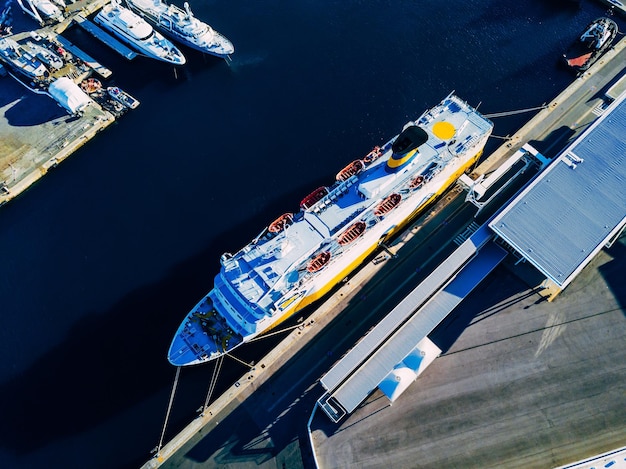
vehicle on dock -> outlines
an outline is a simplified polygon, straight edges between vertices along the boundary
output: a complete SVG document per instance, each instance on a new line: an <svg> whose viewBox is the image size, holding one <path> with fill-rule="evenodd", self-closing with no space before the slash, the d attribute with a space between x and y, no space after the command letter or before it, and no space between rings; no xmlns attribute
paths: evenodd
<svg viewBox="0 0 626 469"><path fill-rule="evenodd" d="M142 18L127 8L123 7L118 0L113 0L112 2L104 6L94 19L96 23L141 53L152 58L176 65L182 65L186 63L186 59L180 50L158 32L153 29L151 25Z"/></svg>
<svg viewBox="0 0 626 469"><path fill-rule="evenodd" d="M50 76L49 71L43 63L36 57L11 38L8 37L0 39L0 57L9 67L9 68L22 75L30 80L40 80Z"/></svg>
<svg viewBox="0 0 626 469"><path fill-rule="evenodd" d="M139 101L126 92L115 86L107 87L107 93L114 99L129 109L134 109L138 107L140 103Z"/></svg>
<svg viewBox="0 0 626 469"><path fill-rule="evenodd" d="M296 213L287 212L276 219L248 244L234 254L226 253L221 256L221 268L214 280L213 288L185 317L175 334L168 353L169 362L176 366L199 364L219 357L273 328L325 295L377 250L383 242L420 214L478 160L494 125L465 102L451 94L435 107L405 125L401 132L383 145L345 167L330 185L319 187L303 199ZM419 185L413 182L421 176Z"/></svg>
<svg viewBox="0 0 626 469"><path fill-rule="evenodd" d="M571 69L580 72L587 70L611 45L617 34L618 30L618 25L611 19L604 16L593 21L586 27L582 33L563 55L564 63Z"/></svg>
<svg viewBox="0 0 626 469"><path fill-rule="evenodd" d="M194 16L188 3L184 2L184 9L172 4L168 4L160 0L127 0L127 5L143 17L162 33L170 38L198 51L223 58L230 56L234 51L234 46L227 38Z"/></svg>

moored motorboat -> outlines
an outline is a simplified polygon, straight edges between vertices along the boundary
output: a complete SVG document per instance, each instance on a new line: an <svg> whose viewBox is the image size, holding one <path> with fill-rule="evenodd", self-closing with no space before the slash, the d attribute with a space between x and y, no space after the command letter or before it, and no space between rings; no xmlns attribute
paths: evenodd
<svg viewBox="0 0 626 469"><path fill-rule="evenodd" d="M179 42L198 51L220 57L230 56L234 51L234 46L228 39L205 23L194 16L188 3L184 2L184 10L173 4L168 4L161 0L127 0L128 5L147 20L162 33Z"/></svg>
<svg viewBox="0 0 626 469"><path fill-rule="evenodd" d="M94 18L95 22L135 49L149 57L176 65L185 65L186 60L182 52L155 30L142 18L120 4L118 0L113 0L112 2L104 6Z"/></svg>
<svg viewBox="0 0 626 469"><path fill-rule="evenodd" d="M563 55L563 60L568 67L578 72L585 71L610 47L618 32L618 25L611 19L604 16L593 21L586 27L582 33Z"/></svg>
<svg viewBox="0 0 626 469"><path fill-rule="evenodd" d="M49 0L17 0L17 2L20 7L26 14L30 16L42 26L48 23L54 23L61 22L65 19L63 13L59 7Z"/></svg>
<svg viewBox="0 0 626 469"><path fill-rule="evenodd" d="M8 37L0 39L0 58L12 69L30 79L39 80L49 76L49 72L45 65L36 57L11 38Z"/></svg>
<svg viewBox="0 0 626 469"><path fill-rule="evenodd" d="M134 109L138 107L140 103L138 100L126 92L115 86L110 86L112 87L107 87L107 93L114 99L122 104L129 109Z"/></svg>

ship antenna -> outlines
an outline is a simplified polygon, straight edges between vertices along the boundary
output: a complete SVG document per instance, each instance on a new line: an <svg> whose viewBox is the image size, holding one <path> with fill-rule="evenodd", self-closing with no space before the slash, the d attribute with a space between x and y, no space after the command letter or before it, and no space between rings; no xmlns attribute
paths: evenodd
<svg viewBox="0 0 626 469"><path fill-rule="evenodd" d="M188 2L184 2L184 8L186 12L189 19L192 18L193 15L192 14L191 9Z"/></svg>

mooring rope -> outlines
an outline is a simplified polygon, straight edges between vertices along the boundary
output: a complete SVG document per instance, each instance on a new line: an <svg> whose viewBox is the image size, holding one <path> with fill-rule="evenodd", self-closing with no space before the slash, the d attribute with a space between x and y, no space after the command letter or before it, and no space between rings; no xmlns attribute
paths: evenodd
<svg viewBox="0 0 626 469"><path fill-rule="evenodd" d="M238 362L252 369L254 366L238 358L233 355L229 354L225 354L225 355Z"/></svg>
<svg viewBox="0 0 626 469"><path fill-rule="evenodd" d="M179 379L181 367L177 366L176 372L172 390L166 414L166 416L161 435L157 448L156 453L158 455L161 449L168 421L172 406L175 393Z"/></svg>
<svg viewBox="0 0 626 469"><path fill-rule="evenodd" d="M251 342L258 340L264 339L290 330L302 327L304 325L301 323L286 328L269 333L258 336L253 338L248 341L248 343Z"/></svg>
<svg viewBox="0 0 626 469"><path fill-rule="evenodd" d="M512 115L544 109L548 107L548 106L549 105L545 104L544 105L536 107L523 109L519 110L503 112L490 114L484 114L483 116L487 118L491 118L504 117Z"/></svg>
<svg viewBox="0 0 626 469"><path fill-rule="evenodd" d="M223 355L220 355L216 361L216 363L210 383L206 399L204 405L202 409L203 414L208 406L211 397L216 385L219 374L223 361Z"/></svg>

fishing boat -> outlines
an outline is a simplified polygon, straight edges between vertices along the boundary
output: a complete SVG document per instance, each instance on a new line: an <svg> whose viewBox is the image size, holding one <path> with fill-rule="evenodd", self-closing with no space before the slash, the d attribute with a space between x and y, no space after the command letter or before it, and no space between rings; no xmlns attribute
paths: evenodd
<svg viewBox="0 0 626 469"><path fill-rule="evenodd" d="M176 332L169 348L168 359L175 366L200 364L224 355L282 323L299 311L321 298L380 248L380 244L395 234L420 214L478 160L493 127L492 123L455 95L451 93L439 104L406 124L399 134L369 153L369 158L359 158L364 164L346 178L340 177L330 185L320 187L301 200L299 212L280 217L238 252L222 254L220 272L215 276L213 287L185 317ZM415 183L417 176L422 176L419 185Z"/></svg>
<svg viewBox="0 0 626 469"><path fill-rule="evenodd" d="M107 87L107 93L114 99L129 109L134 109L138 107L141 102L126 92L115 86L111 87Z"/></svg>
<svg viewBox="0 0 626 469"><path fill-rule="evenodd" d="M29 79L39 80L49 76L49 72L45 65L36 57L11 38L7 37L0 39L0 58L12 69L18 73Z"/></svg>
<svg viewBox="0 0 626 469"><path fill-rule="evenodd" d="M161 0L127 0L127 4L163 34L193 49L222 58L230 56L234 51L234 46L228 39L208 25L194 16L188 3L184 3L183 9L173 4L168 4Z"/></svg>
<svg viewBox="0 0 626 469"><path fill-rule="evenodd" d="M176 65L182 65L186 63L186 59L180 50L156 31L142 18L120 4L118 0L113 0L112 2L104 6L94 18L95 22L141 53L152 58Z"/></svg>
<svg viewBox="0 0 626 469"><path fill-rule="evenodd" d="M604 16L593 21L586 27L582 33L563 55L564 63L571 69L580 72L587 70L611 45L617 34L618 30L618 25L611 19Z"/></svg>

